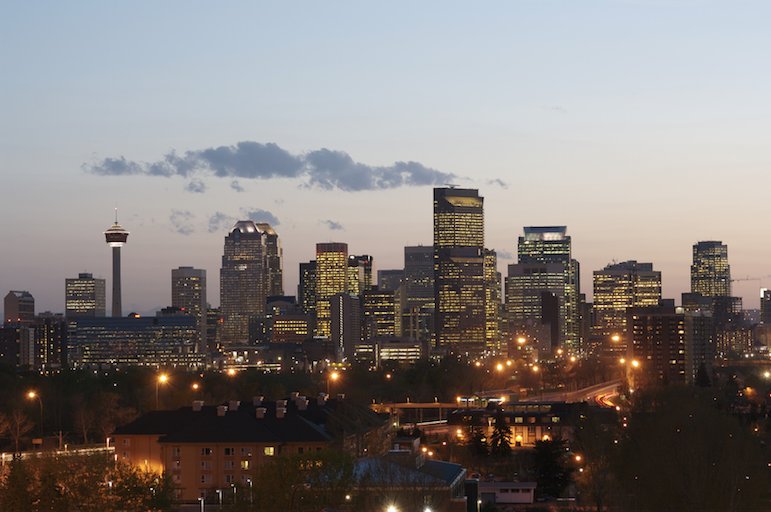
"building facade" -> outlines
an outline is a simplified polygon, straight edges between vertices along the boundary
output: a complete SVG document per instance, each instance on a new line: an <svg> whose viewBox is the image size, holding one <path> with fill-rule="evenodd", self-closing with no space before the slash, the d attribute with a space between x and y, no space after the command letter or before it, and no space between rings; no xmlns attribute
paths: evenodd
<svg viewBox="0 0 771 512"><path fill-rule="evenodd" d="M207 310L206 269L196 269L192 267L180 267L171 271L172 306L178 308L187 314L195 318L198 335L198 352L203 352L207 351L206 340L206 318Z"/></svg>
<svg viewBox="0 0 771 512"><path fill-rule="evenodd" d="M317 243L316 248L316 332L319 337L329 338L331 334L331 311L330 300L334 295L347 292L349 275L348 266L348 247L346 243Z"/></svg>
<svg viewBox="0 0 771 512"><path fill-rule="evenodd" d="M731 296L731 286L730 267L728 263L728 253L727 246L720 241L700 241L693 245L693 262L691 266L691 293L700 293L703 297Z"/></svg>
<svg viewBox="0 0 771 512"><path fill-rule="evenodd" d="M35 303L34 298L29 291L21 291L13 290L8 292L4 299L4 322L7 324L30 326L34 322L35 312Z"/></svg>
<svg viewBox="0 0 771 512"><path fill-rule="evenodd" d="M220 276L220 311L223 319L220 332L220 341L224 346L233 345L246 345L250 342L249 329L250 324L257 317L265 313L268 290L267 255L266 238L263 231L251 220L237 222L225 239Z"/></svg>
<svg viewBox="0 0 771 512"><path fill-rule="evenodd" d="M65 313L68 318L76 316L103 317L106 316L106 283L105 279L95 278L89 273L80 273L77 278L69 278L65 280Z"/></svg>
<svg viewBox="0 0 771 512"><path fill-rule="evenodd" d="M593 273L594 296L593 309L595 320L593 335L601 346L608 348L610 353L625 353L628 345L627 331L627 313L630 307L639 307L658 306L661 296L661 272L653 270L653 263L640 263L634 260L618 263L613 263Z"/></svg>
<svg viewBox="0 0 771 512"><path fill-rule="evenodd" d="M435 344L457 353L480 354L486 347L485 281L484 270L484 228L483 199L475 189L435 188L433 205L434 249Z"/></svg>

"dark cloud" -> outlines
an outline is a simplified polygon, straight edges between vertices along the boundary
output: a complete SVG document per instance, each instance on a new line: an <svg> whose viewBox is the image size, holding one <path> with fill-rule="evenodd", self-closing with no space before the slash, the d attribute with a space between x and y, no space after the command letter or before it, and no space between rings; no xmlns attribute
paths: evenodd
<svg viewBox="0 0 771 512"><path fill-rule="evenodd" d="M169 219L173 229L178 233L184 235L191 235L194 231L192 223L195 216L192 212L184 210L172 210Z"/></svg>
<svg viewBox="0 0 771 512"><path fill-rule="evenodd" d="M279 219L275 215L268 211L255 208L250 209L243 209L242 212L245 217L255 222L260 222L267 223L274 227L280 224Z"/></svg>
<svg viewBox="0 0 771 512"><path fill-rule="evenodd" d="M328 229L333 230L344 230L344 227L339 223L335 221L327 219L327 220L320 221L320 222L328 227Z"/></svg>
<svg viewBox="0 0 771 512"><path fill-rule="evenodd" d="M493 180L488 180L487 183L488 185L499 186L499 187L504 189L508 189L509 184L500 179L491 179Z"/></svg>
<svg viewBox="0 0 771 512"><path fill-rule="evenodd" d="M218 211L211 215L208 222L208 233L214 233L220 231L224 231L228 229L234 225L237 219L222 212Z"/></svg>
<svg viewBox="0 0 771 512"><path fill-rule="evenodd" d="M418 162L396 162L390 166L371 166L354 161L348 153L325 148L298 155L293 154L272 143L263 144L251 141L243 141L235 145L188 151L181 156L172 151L156 162L133 162L122 157L105 159L92 164L83 164L83 170L98 175L143 175L168 177L175 176L190 177L194 175L210 175L224 178L261 179L292 178L301 179L304 186L351 191L388 189L406 186L421 186L438 185L450 182L457 176L426 167ZM239 190L240 184L234 179L231 183L232 188Z"/></svg>
<svg viewBox="0 0 771 512"><path fill-rule="evenodd" d="M238 192L244 192L245 190L240 184L237 180L234 180L230 183L230 187L234 190Z"/></svg>
<svg viewBox="0 0 771 512"><path fill-rule="evenodd" d="M193 193L204 193L206 190L206 185L200 180L194 180L189 182L185 189L187 191Z"/></svg>

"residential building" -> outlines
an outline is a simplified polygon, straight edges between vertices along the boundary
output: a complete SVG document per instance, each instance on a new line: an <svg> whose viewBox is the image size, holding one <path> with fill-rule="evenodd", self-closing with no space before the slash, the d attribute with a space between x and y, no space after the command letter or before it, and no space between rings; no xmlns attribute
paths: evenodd
<svg viewBox="0 0 771 512"><path fill-rule="evenodd" d="M35 311L35 304L34 297L27 291L19 291L13 290L8 292L4 299L4 322L7 324L30 326L34 321Z"/></svg>

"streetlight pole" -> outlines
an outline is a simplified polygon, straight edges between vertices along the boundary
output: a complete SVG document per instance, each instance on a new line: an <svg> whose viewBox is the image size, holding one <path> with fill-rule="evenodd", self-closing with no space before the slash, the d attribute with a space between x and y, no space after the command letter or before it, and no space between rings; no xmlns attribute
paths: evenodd
<svg viewBox="0 0 771 512"><path fill-rule="evenodd" d="M42 440L44 431L43 424L43 406L42 399L39 393L33 390L32 390L27 393L27 398L31 400L37 399L39 403L40 415L40 422L39 427L41 440Z"/></svg>

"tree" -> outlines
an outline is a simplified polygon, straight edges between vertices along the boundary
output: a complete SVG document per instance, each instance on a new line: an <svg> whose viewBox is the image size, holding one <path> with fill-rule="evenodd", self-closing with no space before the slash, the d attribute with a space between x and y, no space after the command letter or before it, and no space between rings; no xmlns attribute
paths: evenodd
<svg viewBox="0 0 771 512"><path fill-rule="evenodd" d="M568 455L567 444L565 440L558 438L550 440L535 441L534 462L538 495L544 497L559 497L570 482L573 471Z"/></svg>
<svg viewBox="0 0 771 512"><path fill-rule="evenodd" d="M767 449L735 418L717 409L718 389L670 386L666 389L651 390L636 397L627 432L621 443L621 452L614 469L627 496L638 511L679 510L714 510L727 511L764 510L764 500L767 490Z"/></svg>
<svg viewBox="0 0 771 512"><path fill-rule="evenodd" d="M510 456L512 451L511 446L511 429L502 410L499 409L496 414L493 430L490 442L490 452L494 455L501 457L505 457Z"/></svg>
<svg viewBox="0 0 771 512"><path fill-rule="evenodd" d="M486 457L489 453L489 449L486 437L481 427L475 425L469 426L469 441L468 445L473 455L480 457Z"/></svg>
<svg viewBox="0 0 771 512"><path fill-rule="evenodd" d="M10 426L9 433L14 443L15 452L19 454L20 448L20 442L23 437L33 429L34 424L24 413L17 409L13 411L9 419L10 421Z"/></svg>
<svg viewBox="0 0 771 512"><path fill-rule="evenodd" d="M614 460L617 456L617 441L619 434L615 424L609 421L603 421L599 411L589 411L579 419L576 429L575 449L580 458L581 471L575 475L582 495L588 498L594 505L597 512L602 512L609 502L617 486L614 478L613 469Z"/></svg>

